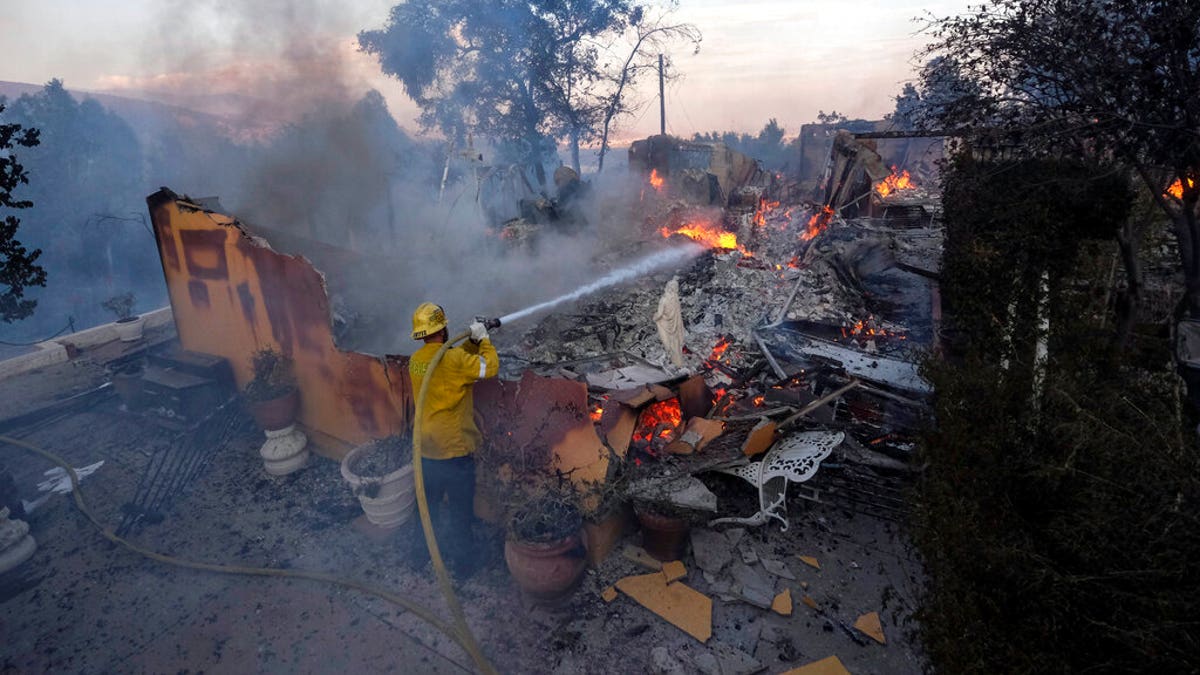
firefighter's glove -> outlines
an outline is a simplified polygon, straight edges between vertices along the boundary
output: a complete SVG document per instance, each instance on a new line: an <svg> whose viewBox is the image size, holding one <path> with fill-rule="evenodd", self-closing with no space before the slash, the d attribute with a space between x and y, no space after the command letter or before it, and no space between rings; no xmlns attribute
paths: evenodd
<svg viewBox="0 0 1200 675"><path fill-rule="evenodd" d="M470 339L474 342L478 343L489 337L487 329L482 322L477 321L470 324Z"/></svg>

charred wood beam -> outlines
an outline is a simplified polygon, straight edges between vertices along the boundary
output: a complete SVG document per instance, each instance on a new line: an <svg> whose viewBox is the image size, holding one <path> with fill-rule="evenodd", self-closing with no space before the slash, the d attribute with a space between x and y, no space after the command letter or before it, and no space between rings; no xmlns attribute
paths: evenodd
<svg viewBox="0 0 1200 675"><path fill-rule="evenodd" d="M860 384L859 380L855 379L848 384L841 387L827 395L820 398L807 405L791 416L780 423L778 429L781 431L797 423L804 417L811 413L822 406L842 396L846 393Z"/></svg>
<svg viewBox="0 0 1200 675"><path fill-rule="evenodd" d="M752 331L752 335L764 356L779 380L787 380L788 376L768 349L765 343L756 331Z"/></svg>

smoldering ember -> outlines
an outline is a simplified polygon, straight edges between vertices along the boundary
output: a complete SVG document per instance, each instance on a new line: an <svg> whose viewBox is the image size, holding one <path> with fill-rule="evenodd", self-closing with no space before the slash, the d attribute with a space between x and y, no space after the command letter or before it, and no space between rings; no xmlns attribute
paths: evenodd
<svg viewBox="0 0 1200 675"><path fill-rule="evenodd" d="M986 3L960 16L934 6L920 32L890 33L923 63L864 63L874 18L826 74L846 90L820 89L826 108L874 98L858 119L822 111L791 133L773 117L758 134L694 131L684 99L755 109L747 84L759 78L792 104L816 92L779 76L796 57L764 44L752 68L731 47L751 19L676 3L479 3L406 0L369 25L315 0L286 12L197 4L170 19L200 37L147 38L142 50L169 56L102 93L0 82L0 311L0 668L5 672L231 672L794 673L1195 672L1200 669L1200 530L1194 522L1200 491L1200 117L1200 38L1200 8L1174 3L1081 2L1067 8L1026 0ZM909 82L898 92L854 92L850 83L878 75ZM728 60L709 81L700 45ZM392 93L363 89L368 68Z"/></svg>

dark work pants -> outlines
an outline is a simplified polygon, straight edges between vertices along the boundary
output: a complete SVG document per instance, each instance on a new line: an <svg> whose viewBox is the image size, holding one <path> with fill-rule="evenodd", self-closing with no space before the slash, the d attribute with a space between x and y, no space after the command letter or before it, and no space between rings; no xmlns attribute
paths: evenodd
<svg viewBox="0 0 1200 675"><path fill-rule="evenodd" d="M470 568L474 560L471 530L474 519L473 508L475 485L475 463L473 457L466 456L445 460L423 459L424 484L432 522L440 550L448 565L461 569ZM447 514L444 520L439 517L444 508Z"/></svg>

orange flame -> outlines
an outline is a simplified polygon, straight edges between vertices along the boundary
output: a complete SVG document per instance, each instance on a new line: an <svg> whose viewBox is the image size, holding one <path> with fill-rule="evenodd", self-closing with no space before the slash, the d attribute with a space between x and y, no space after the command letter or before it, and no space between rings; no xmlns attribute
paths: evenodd
<svg viewBox="0 0 1200 675"><path fill-rule="evenodd" d="M892 173L875 186L875 190L881 197L885 197L894 192L902 190L913 189L917 187L912 183L910 173L906 169L897 175L897 166L892 166Z"/></svg>
<svg viewBox="0 0 1200 675"><path fill-rule="evenodd" d="M874 316L870 314L866 320L857 320L854 325L849 327L843 326L841 329L842 338L846 338L855 335L861 335L870 337L881 336L886 336L904 340L906 336L892 332L890 332L883 328L874 325Z"/></svg>
<svg viewBox="0 0 1200 675"><path fill-rule="evenodd" d="M753 221L754 225L760 227L765 225L767 216L770 212L780 206L780 201L769 201L763 196L754 215Z"/></svg>
<svg viewBox="0 0 1200 675"><path fill-rule="evenodd" d="M638 428L633 435L634 440L641 441L650 441L656 438L662 439L669 438L682 422L682 414L678 397L654 403L643 410L640 416Z"/></svg>
<svg viewBox="0 0 1200 675"><path fill-rule="evenodd" d="M813 239L819 234L827 229L835 213L833 209L828 206L824 206L821 211L814 214L810 219L806 227L806 231L801 236L801 240L808 241Z"/></svg>
<svg viewBox="0 0 1200 675"><path fill-rule="evenodd" d="M763 407L765 400L765 395L756 395L752 400L754 406L759 407Z"/></svg>
<svg viewBox="0 0 1200 675"><path fill-rule="evenodd" d="M1163 193L1182 201L1183 196L1184 186L1183 179L1176 179L1175 182ZM1195 187L1195 181L1189 177L1187 179L1187 187L1191 188Z"/></svg>
<svg viewBox="0 0 1200 675"><path fill-rule="evenodd" d="M592 408L589 413L590 417L593 422L600 422L603 412L603 407L601 403L597 402Z"/></svg>
<svg viewBox="0 0 1200 675"><path fill-rule="evenodd" d="M713 361L719 361L731 344L731 340L727 337L723 337L716 343L708 360Z"/></svg>
<svg viewBox="0 0 1200 675"><path fill-rule="evenodd" d="M659 232L665 239L677 233L686 236L710 248L726 250L738 250L747 256L753 255L747 250L738 244L736 233L727 232L704 222L696 222L684 225L674 230L664 227L660 228Z"/></svg>
<svg viewBox="0 0 1200 675"><path fill-rule="evenodd" d="M649 184L657 191L661 191L665 181L664 177L663 177L658 174L656 169L653 169L649 177Z"/></svg>

